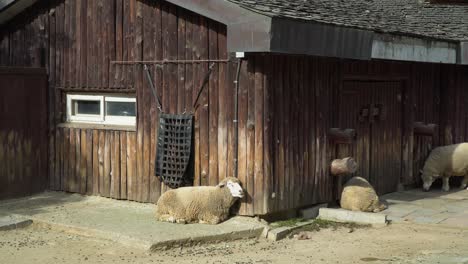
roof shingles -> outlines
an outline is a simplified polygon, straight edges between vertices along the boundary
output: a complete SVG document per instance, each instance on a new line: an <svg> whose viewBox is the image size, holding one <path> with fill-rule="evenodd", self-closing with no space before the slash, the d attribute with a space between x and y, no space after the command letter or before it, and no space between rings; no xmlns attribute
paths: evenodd
<svg viewBox="0 0 468 264"><path fill-rule="evenodd" d="M421 36L429 38L457 41L468 40L468 5L453 5L431 4L421 0L227 0L245 8L269 16L296 19L363 29L379 32Z"/></svg>

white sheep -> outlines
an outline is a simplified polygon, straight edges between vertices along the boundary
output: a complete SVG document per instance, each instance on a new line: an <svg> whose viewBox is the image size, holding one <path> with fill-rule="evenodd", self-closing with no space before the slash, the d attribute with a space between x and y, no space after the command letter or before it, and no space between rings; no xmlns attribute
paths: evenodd
<svg viewBox="0 0 468 264"><path fill-rule="evenodd" d="M386 205L380 202L379 198L371 184L365 179L361 177L352 177L345 185L341 197L340 204L342 208L353 211L372 212L379 212L386 209Z"/></svg>
<svg viewBox="0 0 468 264"><path fill-rule="evenodd" d="M464 176L460 188L465 189L468 183L468 143L461 143L452 145L438 147L433 149L426 160L423 168L421 171L421 177L423 181L423 190L428 192L432 184L437 178L442 177L443 182L442 191L450 191L449 180L451 176Z"/></svg>
<svg viewBox="0 0 468 264"><path fill-rule="evenodd" d="M244 193L239 180L233 177L228 177L220 182L217 186L184 187L168 191L159 198L156 208L156 220L175 223L202 223L217 224L227 219L229 215L230 208L238 199L243 197Z"/></svg>

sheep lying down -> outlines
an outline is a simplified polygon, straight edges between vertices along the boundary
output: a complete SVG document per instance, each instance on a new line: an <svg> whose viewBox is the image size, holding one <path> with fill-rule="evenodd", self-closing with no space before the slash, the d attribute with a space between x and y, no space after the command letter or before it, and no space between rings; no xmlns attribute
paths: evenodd
<svg viewBox="0 0 468 264"><path fill-rule="evenodd" d="M346 183L343 189L340 204L342 208L353 211L372 212L379 212L386 209L386 205L381 202L374 189L370 183L365 179L361 177L353 177Z"/></svg>
<svg viewBox="0 0 468 264"><path fill-rule="evenodd" d="M452 145L438 147L433 149L427 159L421 172L421 177L423 181L423 190L428 192L432 184L437 178L442 177L443 182L442 191L450 191L449 180L451 176L464 176L460 187L463 189L467 187L468 179L468 143L461 143Z"/></svg>
<svg viewBox="0 0 468 264"><path fill-rule="evenodd" d="M175 223L200 223L217 224L227 219L229 215L230 207L240 198L245 195L238 179L233 177L228 177L215 186L184 187L168 191L159 198L156 208L156 220Z"/></svg>

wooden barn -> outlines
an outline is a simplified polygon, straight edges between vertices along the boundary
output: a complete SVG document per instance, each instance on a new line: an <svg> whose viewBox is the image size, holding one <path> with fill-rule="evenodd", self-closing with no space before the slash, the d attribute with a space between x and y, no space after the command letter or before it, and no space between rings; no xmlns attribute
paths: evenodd
<svg viewBox="0 0 468 264"><path fill-rule="evenodd" d="M420 167L432 146L467 141L468 134L468 5L439 1L401 0L398 5L391 0L322 1L214 0L0 0L0 85L0 199L47 189L152 203L168 188L154 173L159 123L159 110L144 68L148 68L164 113L177 114L195 112L192 156L186 170L195 185L213 185L227 176L237 176L249 194L242 201L239 213L243 215L265 215L335 200L339 194L340 179L330 175L330 163L334 158L354 157L359 165L358 174L370 180L380 194L418 184ZM194 111L194 102L201 89L199 107Z"/></svg>

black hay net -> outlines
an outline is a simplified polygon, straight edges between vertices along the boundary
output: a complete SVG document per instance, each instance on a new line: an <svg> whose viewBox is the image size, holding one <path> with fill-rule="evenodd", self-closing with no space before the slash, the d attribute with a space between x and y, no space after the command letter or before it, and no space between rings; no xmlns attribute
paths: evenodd
<svg viewBox="0 0 468 264"><path fill-rule="evenodd" d="M171 188L177 188L184 185L185 181L189 180L190 176L186 174L191 155L193 126L193 115L189 114L170 114L160 113L159 118L159 125L157 143L157 152L156 159L155 174L160 177L165 184Z"/></svg>

